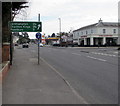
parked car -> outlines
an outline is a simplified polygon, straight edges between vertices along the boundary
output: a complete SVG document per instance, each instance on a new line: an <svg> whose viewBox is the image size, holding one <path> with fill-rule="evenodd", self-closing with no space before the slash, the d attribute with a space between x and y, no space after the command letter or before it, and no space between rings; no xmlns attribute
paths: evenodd
<svg viewBox="0 0 120 106"><path fill-rule="evenodd" d="M52 46L60 46L60 41L58 40L56 41L52 41Z"/></svg>
<svg viewBox="0 0 120 106"><path fill-rule="evenodd" d="M41 47L43 47L43 44L41 43L38 45Z"/></svg>
<svg viewBox="0 0 120 106"><path fill-rule="evenodd" d="M18 43L15 43L14 46L18 46Z"/></svg>
<svg viewBox="0 0 120 106"><path fill-rule="evenodd" d="M21 47L25 48L29 48L29 44L27 43L25 43L21 45L23 46Z"/></svg>

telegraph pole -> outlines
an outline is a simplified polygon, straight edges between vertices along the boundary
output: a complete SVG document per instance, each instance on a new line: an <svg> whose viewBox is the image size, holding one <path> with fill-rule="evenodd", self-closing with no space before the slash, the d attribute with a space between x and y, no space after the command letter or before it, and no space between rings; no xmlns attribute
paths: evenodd
<svg viewBox="0 0 120 106"><path fill-rule="evenodd" d="M13 53L13 41L12 38L13 40L12 36L12 32L10 32L10 65L12 65ZM10 12L11 10L11 16L10 14L11 20L12 22L12 0L11 2L11 8Z"/></svg>

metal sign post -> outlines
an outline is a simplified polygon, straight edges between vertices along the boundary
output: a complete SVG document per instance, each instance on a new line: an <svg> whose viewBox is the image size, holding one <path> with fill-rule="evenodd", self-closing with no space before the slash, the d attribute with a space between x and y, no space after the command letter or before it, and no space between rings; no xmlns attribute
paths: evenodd
<svg viewBox="0 0 120 106"><path fill-rule="evenodd" d="M40 39L38 39L38 66L40 62L39 62L40 50L39 52L40 47L39 49Z"/></svg>
<svg viewBox="0 0 120 106"><path fill-rule="evenodd" d="M36 33L36 37L38 40L38 65L39 63L39 54L40 56L39 50L40 48L39 47L40 41L42 36L41 33Z"/></svg>
<svg viewBox="0 0 120 106"><path fill-rule="evenodd" d="M27 22L23 21L25 22L21 21L23 22L17 21L13 21L9 22L10 31L13 32L38 32L36 35L36 37L38 40L38 65L39 63L39 54L40 56L39 50L39 46L41 37L41 33L38 33L41 32L42 32L42 22L40 22L40 13L38 16L38 22Z"/></svg>
<svg viewBox="0 0 120 106"><path fill-rule="evenodd" d="M38 66L40 62L39 61L40 51L39 48L40 50L39 46L40 42L41 34L39 34L38 41ZM38 14L38 22L40 22L40 14Z"/></svg>

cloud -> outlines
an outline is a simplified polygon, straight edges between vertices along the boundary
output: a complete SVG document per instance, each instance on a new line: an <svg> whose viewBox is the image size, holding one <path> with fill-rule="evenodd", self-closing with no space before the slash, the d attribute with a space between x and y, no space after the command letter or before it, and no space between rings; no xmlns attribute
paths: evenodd
<svg viewBox="0 0 120 106"><path fill-rule="evenodd" d="M118 19L118 1L120 0L30 0L30 7L28 11L29 11L29 15L27 18L27 19L37 21L38 19L38 15L40 12L41 16L41 20L43 24L43 32L50 35L53 33L55 33L59 32L59 22L58 18L61 18L62 26L62 31L68 32L71 28L75 29L91 24L98 22L98 21L101 17L103 21L111 22L112 21L117 21Z"/></svg>

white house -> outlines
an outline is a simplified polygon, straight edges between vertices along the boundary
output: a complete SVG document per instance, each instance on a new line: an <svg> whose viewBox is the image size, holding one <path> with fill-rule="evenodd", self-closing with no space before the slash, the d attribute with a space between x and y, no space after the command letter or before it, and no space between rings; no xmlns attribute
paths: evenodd
<svg viewBox="0 0 120 106"><path fill-rule="evenodd" d="M103 22L100 18L99 22L94 24L83 27L79 29L73 31L73 42L74 44L86 46L86 45L90 46L103 45L114 45L118 44L118 23L116 22Z"/></svg>

